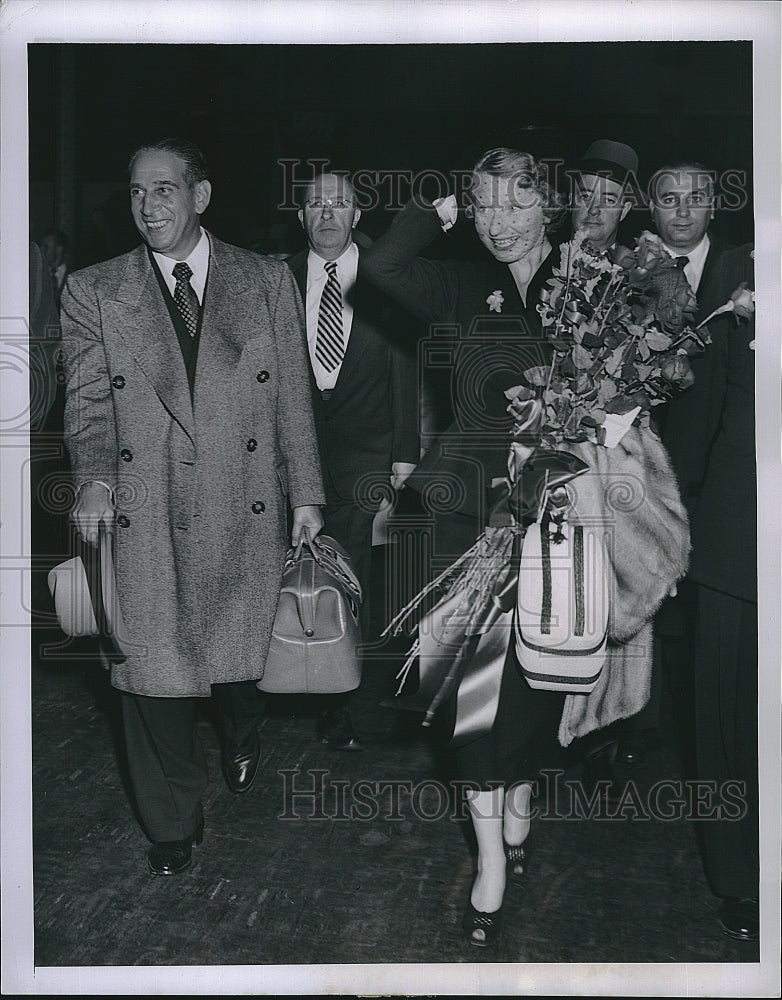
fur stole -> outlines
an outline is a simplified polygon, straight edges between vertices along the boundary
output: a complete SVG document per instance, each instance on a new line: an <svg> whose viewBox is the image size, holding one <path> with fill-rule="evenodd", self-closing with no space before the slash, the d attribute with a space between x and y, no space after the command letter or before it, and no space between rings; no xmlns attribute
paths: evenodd
<svg viewBox="0 0 782 1000"><path fill-rule="evenodd" d="M690 548L688 521L668 455L658 437L651 431L632 427L614 450L588 444L568 445L568 449L590 465L590 471L573 482L575 512L581 522L606 524L615 582L612 598L607 659L596 687L587 695L571 694L566 697L559 730L559 741L563 746L580 737L640 711L648 700L651 682L653 637L651 620L672 587L687 572Z"/></svg>
<svg viewBox="0 0 782 1000"><path fill-rule="evenodd" d="M635 634L656 612L674 584L685 575L688 567L690 544L688 519L668 455L658 437L650 430L632 427L613 450L587 443L568 444L568 450L589 464L591 470L568 486L573 490L575 514L582 523L605 525L616 583L609 625L609 637L616 642L623 642Z"/></svg>

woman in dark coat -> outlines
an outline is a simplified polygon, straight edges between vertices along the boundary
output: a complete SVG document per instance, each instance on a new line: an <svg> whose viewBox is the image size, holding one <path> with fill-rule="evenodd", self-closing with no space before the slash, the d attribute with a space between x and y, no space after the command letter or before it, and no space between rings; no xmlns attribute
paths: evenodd
<svg viewBox="0 0 782 1000"><path fill-rule="evenodd" d="M448 511L438 510L435 522L435 561L443 569L472 545L484 527L494 482L506 478L511 419L504 390L520 383L520 373L551 358L534 310L538 291L550 273L554 253L548 237L564 215L564 200L547 182L544 169L531 155L502 147L485 153L473 169L469 216L491 257L475 261L439 261L416 256L455 220L455 198L437 203L410 202L364 256L365 275L416 315L453 332L454 339L444 342L453 350L452 404L455 420L424 457L408 484L426 496L449 495L453 501ZM478 868L463 926L468 942L482 947L499 934L508 862L512 876L522 874L527 859L522 845L529 831L530 780L557 750L556 735L563 702L562 694L532 690L519 674L511 642L503 671L497 715L491 732L454 751L458 776L475 784L467 799L478 845Z"/></svg>

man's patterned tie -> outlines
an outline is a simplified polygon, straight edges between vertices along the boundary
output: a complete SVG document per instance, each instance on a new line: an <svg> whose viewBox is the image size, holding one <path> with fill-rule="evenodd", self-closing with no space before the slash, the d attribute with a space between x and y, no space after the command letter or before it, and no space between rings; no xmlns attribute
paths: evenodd
<svg viewBox="0 0 782 1000"><path fill-rule="evenodd" d="M327 281L321 297L315 351L316 358L326 371L331 372L342 362L345 352L343 336L342 313L342 298L341 289L336 271L337 266L335 261L327 261L324 265L328 275Z"/></svg>
<svg viewBox="0 0 782 1000"><path fill-rule="evenodd" d="M195 335L198 323L199 307L197 296L189 281L193 273L187 263L180 262L175 264L172 272L176 280L174 295L175 302L183 318L191 337Z"/></svg>
<svg viewBox="0 0 782 1000"><path fill-rule="evenodd" d="M676 256L675 261L676 267L683 271L684 271L686 266L689 262L689 256Z"/></svg>

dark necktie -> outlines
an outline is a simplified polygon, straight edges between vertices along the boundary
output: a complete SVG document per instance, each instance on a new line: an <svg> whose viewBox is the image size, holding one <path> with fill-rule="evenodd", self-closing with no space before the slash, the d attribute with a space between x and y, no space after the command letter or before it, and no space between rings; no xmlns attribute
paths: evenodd
<svg viewBox="0 0 782 1000"><path fill-rule="evenodd" d="M342 362L345 352L343 336L342 313L342 298L341 289L336 271L337 266L335 261L327 261L324 265L328 275L327 281L321 297L318 320L315 354L318 361L327 372L331 372Z"/></svg>
<svg viewBox="0 0 782 1000"><path fill-rule="evenodd" d="M679 256L675 258L675 266L684 272L686 266L689 262L689 256Z"/></svg>
<svg viewBox="0 0 782 1000"><path fill-rule="evenodd" d="M172 272L176 280L176 284L174 292L174 299L191 336L194 336L198 325L199 307L197 296L189 281L193 273L187 263L180 262L175 264Z"/></svg>

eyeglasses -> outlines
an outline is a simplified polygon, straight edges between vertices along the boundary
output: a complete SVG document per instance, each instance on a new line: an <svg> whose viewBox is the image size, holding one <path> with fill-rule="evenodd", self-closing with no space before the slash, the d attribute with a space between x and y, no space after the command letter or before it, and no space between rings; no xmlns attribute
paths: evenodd
<svg viewBox="0 0 782 1000"><path fill-rule="evenodd" d="M335 210L342 210L353 207L353 202L343 198L327 199L313 198L306 201L306 207L316 210L320 210L327 206Z"/></svg>

